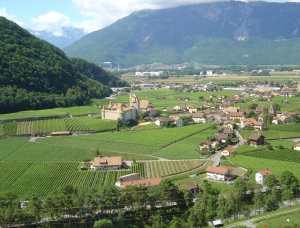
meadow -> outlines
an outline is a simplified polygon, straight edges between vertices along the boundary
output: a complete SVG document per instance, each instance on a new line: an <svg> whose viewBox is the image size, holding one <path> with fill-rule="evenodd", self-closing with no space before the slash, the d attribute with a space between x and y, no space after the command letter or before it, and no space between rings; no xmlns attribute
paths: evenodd
<svg viewBox="0 0 300 228"><path fill-rule="evenodd" d="M300 222L300 212L294 212L287 214L274 217L267 219L256 224L256 227L259 228L264 228L268 227L273 228L279 228L284 227L289 225L289 227L293 227L294 225L298 225Z"/></svg>

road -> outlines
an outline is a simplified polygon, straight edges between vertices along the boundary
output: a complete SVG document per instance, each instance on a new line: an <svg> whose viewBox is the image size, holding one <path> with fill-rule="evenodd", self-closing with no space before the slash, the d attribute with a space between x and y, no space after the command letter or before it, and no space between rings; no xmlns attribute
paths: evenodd
<svg viewBox="0 0 300 228"><path fill-rule="evenodd" d="M279 212L268 215L262 216L256 218L252 218L245 221L243 221L233 224L226 226L226 225L223 227L229 228L233 228L239 225L243 225L252 228L256 228L256 225L253 224L253 222L261 220L264 220L269 218L276 217L280 215L288 214L292 212L295 212L300 211L300 208L294 208L287 210L283 211L279 211Z"/></svg>

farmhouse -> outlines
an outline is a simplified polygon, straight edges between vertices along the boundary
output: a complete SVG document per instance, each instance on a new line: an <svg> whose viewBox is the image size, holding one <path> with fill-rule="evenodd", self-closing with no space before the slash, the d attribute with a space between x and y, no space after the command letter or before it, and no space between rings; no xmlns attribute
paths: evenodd
<svg viewBox="0 0 300 228"><path fill-rule="evenodd" d="M169 116L168 118L158 117L156 118L154 123L159 126L163 126L165 123L169 123L178 127L183 126L183 120L178 116Z"/></svg>
<svg viewBox="0 0 300 228"><path fill-rule="evenodd" d="M265 180L268 174L269 175L274 173L271 170L267 169L263 170L261 170L256 173L255 175L255 179L257 183L263 185Z"/></svg>
<svg viewBox="0 0 300 228"><path fill-rule="evenodd" d="M252 134L251 136L250 134L249 141L250 146L255 146L264 145L264 138L266 138L262 135L258 134Z"/></svg>
<svg viewBox="0 0 300 228"><path fill-rule="evenodd" d="M235 152L236 152L234 148L230 146L226 147L222 152L222 155L227 157L231 155L235 154Z"/></svg>
<svg viewBox="0 0 300 228"><path fill-rule="evenodd" d="M222 181L231 180L233 177L233 175L231 171L228 167L222 167L208 166L206 170L207 176L206 178L209 179L218 180Z"/></svg>
<svg viewBox="0 0 300 228"><path fill-rule="evenodd" d="M192 182L186 182L178 184L177 185L178 187L182 187L186 188L190 190L193 196L196 196L199 192L199 187L195 182L191 181Z"/></svg>
<svg viewBox="0 0 300 228"><path fill-rule="evenodd" d="M294 146L294 150L300 151L300 143L298 143Z"/></svg>
<svg viewBox="0 0 300 228"><path fill-rule="evenodd" d="M122 168L122 157L120 156L117 156L113 157L94 157L94 159L91 163L91 168L95 170L117 170Z"/></svg>

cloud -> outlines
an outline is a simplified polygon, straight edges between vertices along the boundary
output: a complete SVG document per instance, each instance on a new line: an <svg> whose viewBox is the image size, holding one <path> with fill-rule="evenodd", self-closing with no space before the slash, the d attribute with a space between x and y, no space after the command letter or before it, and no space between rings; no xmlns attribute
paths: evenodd
<svg viewBox="0 0 300 228"><path fill-rule="evenodd" d="M40 31L45 30L52 33L55 36L65 36L64 32L62 31L61 27L74 27L74 24L70 21L69 17L63 14L59 13L55 11L51 11L43 15L39 15L38 17L32 18L31 19L32 24L34 25L34 29Z"/></svg>
<svg viewBox="0 0 300 228"><path fill-rule="evenodd" d="M166 0L113 0L71 0L80 10L83 15L93 17L93 21L85 21L85 29L90 32L96 30L100 29L107 26L120 19L138 10L149 9L159 9L172 8L185 5L197 4L201 3L210 2L223 1L221 0ZM266 0L272 2L281 2L286 0ZM287 0L288 1L300 1L300 0ZM243 0L246 1L257 1L255 0Z"/></svg>
<svg viewBox="0 0 300 228"><path fill-rule="evenodd" d="M19 25L22 26L24 26L24 22L20 21L16 15L7 13L6 8L2 7L1 9L0 7L0 16L2 16L9 20L13 21Z"/></svg>
<svg viewBox="0 0 300 228"><path fill-rule="evenodd" d="M185 5L201 3L210 1L208 0L184 0L186 1L178 0L167 1L163 0L113 0L115 1L109 0L71 0L80 10L83 15L93 17L93 21L86 21L86 26L89 26L89 28L85 28L90 31L94 29L100 29L107 26L116 21L130 14L135 11L145 9L155 9L170 8Z"/></svg>

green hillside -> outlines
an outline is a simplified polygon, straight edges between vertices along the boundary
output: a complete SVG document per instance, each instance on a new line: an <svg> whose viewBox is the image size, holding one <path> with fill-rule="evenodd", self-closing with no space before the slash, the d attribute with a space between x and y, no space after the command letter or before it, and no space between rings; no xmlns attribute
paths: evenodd
<svg viewBox="0 0 300 228"><path fill-rule="evenodd" d="M66 56L65 53L56 47L44 41L37 38L14 23L0 16L0 108L0 113L10 113L25 110L33 110L60 107L76 106L89 104L91 98L102 98L110 94L110 90L109 85L115 85L125 83L112 75L106 75L106 72L102 71L102 77L97 78L84 75L81 71L77 69L77 65ZM102 84L101 80L102 78L106 78ZM99 67L98 71L102 70Z"/></svg>

